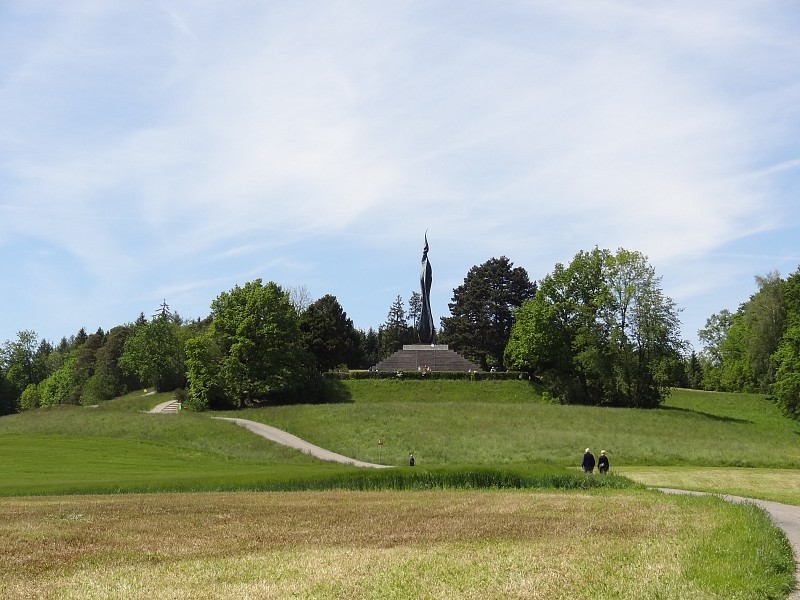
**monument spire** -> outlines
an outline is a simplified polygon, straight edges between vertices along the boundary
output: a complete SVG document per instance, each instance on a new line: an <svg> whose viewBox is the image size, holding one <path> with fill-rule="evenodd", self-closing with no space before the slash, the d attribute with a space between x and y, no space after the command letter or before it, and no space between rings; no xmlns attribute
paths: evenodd
<svg viewBox="0 0 800 600"><path fill-rule="evenodd" d="M425 243L421 263L421 268L420 281L422 301L421 314L418 326L418 334L420 343L427 344L432 344L434 336L434 323L430 306L430 292L432 280L432 271L430 263L428 259L429 246L427 238L427 229L425 235Z"/></svg>

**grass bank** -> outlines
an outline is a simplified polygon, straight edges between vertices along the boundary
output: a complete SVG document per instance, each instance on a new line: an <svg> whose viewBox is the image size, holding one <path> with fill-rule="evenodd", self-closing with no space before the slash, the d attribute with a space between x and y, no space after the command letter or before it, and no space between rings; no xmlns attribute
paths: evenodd
<svg viewBox="0 0 800 600"><path fill-rule="evenodd" d="M289 431L320 446L364 461L402 465L412 451L421 464L436 465L471 464L504 465L546 463L577 467L584 447L608 451L613 466L647 465L800 468L800 423L784 418L765 396L746 394L719 394L676 389L661 409L647 410L557 405L544 402L536 390L524 382L368 381L344 381L351 403L273 407L241 411L237 416L267 423Z"/></svg>
<svg viewBox="0 0 800 600"><path fill-rule="evenodd" d="M791 556L785 540L760 511L710 498L671 497L649 492L603 490L589 493L537 493L498 491L379 492L245 493L14 498L0 499L0 593L4 598L129 599L252 597L337 598L444 598L637 599L683 600L687 598L782 599L793 584Z"/></svg>

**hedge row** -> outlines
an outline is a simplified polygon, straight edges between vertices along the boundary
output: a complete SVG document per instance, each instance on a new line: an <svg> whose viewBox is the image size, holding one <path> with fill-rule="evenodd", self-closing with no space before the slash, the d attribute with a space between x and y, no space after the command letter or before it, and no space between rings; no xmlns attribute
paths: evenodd
<svg viewBox="0 0 800 600"><path fill-rule="evenodd" d="M410 380L424 380L428 379L447 380L499 381L506 380L529 380L529 373L516 371L490 372L436 371L407 371L389 372L361 370L352 370L350 371L337 371L326 373L326 377L337 379L352 380L375 379Z"/></svg>

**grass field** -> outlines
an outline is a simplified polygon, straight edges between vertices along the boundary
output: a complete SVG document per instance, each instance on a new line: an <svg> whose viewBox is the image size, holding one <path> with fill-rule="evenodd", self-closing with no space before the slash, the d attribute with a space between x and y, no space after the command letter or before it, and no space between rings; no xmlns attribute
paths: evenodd
<svg viewBox="0 0 800 600"><path fill-rule="evenodd" d="M677 389L661 409L647 411L556 405L544 402L527 382L413 381L342 381L347 402L247 409L236 415L283 428L318 445L363 461L402 466L413 451L420 467L456 467L460 465L513 469L544 464L575 470L584 447L608 450L614 469L650 484L668 486L676 483L665 476L671 473L699 473L689 488L742 494L752 484L753 496L779 499L770 492L781 491L781 500L800 503L791 488L775 489L768 477L737 477L726 485L723 476L755 472L732 467L769 470L776 479L796 480L800 461L800 424L784 418L764 396L708 393ZM170 397L166 394L143 397L139 392L94 408L61 406L0 418L0 453L13 459L0 462L0 494L111 491L197 490L251 488L286 479L330 477L352 469L321 462L258 438L240 427L183 410L179 415L149 415L142 411ZM713 467L723 468L704 486L703 474ZM661 465L677 469L644 469Z"/></svg>
<svg viewBox="0 0 800 600"><path fill-rule="evenodd" d="M713 498L672 497L650 492L605 490L591 493L539 493L499 491L240 493L79 496L0 499L0 552L4 567L0 575L0 596L7 598L112 599L313 598L491 598L684 600L688 598L751 599L782 599L791 586L793 564L784 540L761 513L751 507L729 505Z"/></svg>
<svg viewBox="0 0 800 600"><path fill-rule="evenodd" d="M800 424L783 418L764 396L676 391L661 409L646 411L548 404L527 382L364 381L341 383L341 403L267 407L236 412L236 416L268 423L352 458L399 466L389 470L364 470L322 462L264 440L239 427L204 414L153 415L143 412L170 396L133 394L95 407L58 406L0 418L0 560L0 598L419 598L743 598L785 598L793 583L794 564L785 538L757 508L728 505L714 498L676 498L643 489L623 477L584 476L576 469L584 446L609 451L613 471L648 485L713 491L800 504ZM413 470L404 465L412 450L419 461Z"/></svg>

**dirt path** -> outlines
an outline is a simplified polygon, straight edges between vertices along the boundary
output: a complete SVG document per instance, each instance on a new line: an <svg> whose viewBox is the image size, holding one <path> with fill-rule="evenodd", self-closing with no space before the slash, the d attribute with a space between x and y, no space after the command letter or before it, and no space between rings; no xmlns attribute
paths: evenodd
<svg viewBox="0 0 800 600"><path fill-rule="evenodd" d="M800 600L800 552L800 507L776 502L719 494L720 498L733 503L748 503L756 505L766 511L771 517L776 526L784 531L792 548L796 566L796 589L788 596L786 600ZM663 493L674 494L710 495L706 493L672 489L668 488L659 488Z"/></svg>
<svg viewBox="0 0 800 600"><path fill-rule="evenodd" d="M218 419L232 422L247 429L252 432L274 442L293 448L322 460L341 463L359 467L372 468L392 468L388 466L363 462L323 449L284 431L264 424L249 420L236 418L214 417Z"/></svg>

